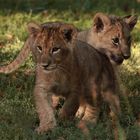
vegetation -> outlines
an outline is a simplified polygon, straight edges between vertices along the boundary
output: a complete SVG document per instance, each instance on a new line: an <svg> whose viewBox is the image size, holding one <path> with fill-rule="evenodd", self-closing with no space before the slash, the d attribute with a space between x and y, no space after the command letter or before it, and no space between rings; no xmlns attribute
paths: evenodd
<svg viewBox="0 0 140 140"><path fill-rule="evenodd" d="M23 45L25 40L27 36L26 24L30 21L35 21L41 23L51 21L64 21L69 23L73 23L77 27L81 29L85 29L91 26L93 16L97 11L101 11L110 14L116 14L120 16L124 16L130 14L140 14L140 3L138 3L134 0L132 1L122 0L101 0L103 1L95 0L67 0L69 1L63 0L37 0L39 1L31 0L1 0L0 9L0 65L5 64L13 60L17 55L19 51ZM85 140L84 136L79 129L75 127L75 122L64 122L58 121L58 126L52 131L46 134L42 135L38 135L34 130L38 123L38 117L35 110L33 98L34 74L34 64L31 55L26 62L16 71L13 73L5 75L6 74L0 74L0 139L3 140ZM134 40L132 48L132 57L124 63L121 69L121 79L122 83L125 87L128 101L128 106L124 103L125 99L121 99L121 104L123 112L121 119L121 123L124 129L126 134L127 140L140 140L140 127L136 122L140 121L140 118L138 118L138 114L140 114L140 22L138 22L132 34ZM113 140L112 129L110 119L103 112L100 122L95 126L89 126L91 133L92 139L97 140ZM119 131L120 135L120 140L123 140L122 136L123 132L121 127Z"/></svg>

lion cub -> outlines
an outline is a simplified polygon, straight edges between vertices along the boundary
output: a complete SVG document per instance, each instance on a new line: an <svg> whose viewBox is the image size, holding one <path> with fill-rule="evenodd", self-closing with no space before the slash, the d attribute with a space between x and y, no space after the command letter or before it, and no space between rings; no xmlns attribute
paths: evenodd
<svg viewBox="0 0 140 140"><path fill-rule="evenodd" d="M135 26L137 22L138 17L136 15L132 16L131 15L123 17L113 16L107 15L103 13L96 13L93 19L93 25L88 29L84 31L79 32L77 38L77 39L85 42L89 44L95 48L100 52L105 54L109 59L114 69L117 76L117 79L116 82L120 81L118 78L119 78L117 68L116 66L120 65L126 59L130 58L131 54L131 40L132 42L131 32ZM81 107L78 111L77 114L78 117L82 116L82 115L85 110L86 109ZM117 84L118 88L118 92L120 90L119 83ZM122 92L121 90L120 94ZM125 94L124 91L123 94Z"/></svg>
<svg viewBox="0 0 140 140"><path fill-rule="evenodd" d="M34 94L37 112L39 116L40 122L39 126L37 129L38 132L43 132L53 128L56 126L56 120L54 115L54 111L52 105L52 95L61 96L66 98L65 102L62 108L60 113L60 117L70 119L74 117L79 107L86 104L86 109L88 109L82 118L82 120L88 121L95 122L97 114L95 113L94 109L98 110L100 102L100 98L102 98L109 103L112 109L117 116L120 112L119 101L116 91L116 79L113 68L107 56L99 52L95 49L89 45L81 41L76 40L77 32L76 28L72 25L58 22L53 22L40 25L33 23L29 23L28 26L29 36L26 41L24 46L17 58L13 62L6 66L0 68L0 72L8 73L16 69L20 65L18 65L22 57L22 61L26 58L31 50L36 62L36 81L34 90Z"/></svg>
<svg viewBox="0 0 140 140"><path fill-rule="evenodd" d="M89 44L101 52L107 55L110 60L112 64L118 65L122 63L124 59L126 59L130 58L131 54L131 40L132 42L131 32L136 24L137 22L138 17L136 15L132 16L131 15L123 17L111 16L107 15L103 13L96 13L93 19L93 24L90 29L83 31L79 32L77 38L80 40L85 42Z"/></svg>
<svg viewBox="0 0 140 140"><path fill-rule="evenodd" d="M89 45L83 42L76 40L77 32L76 28L70 24L58 23L48 23L41 25L33 23L28 23L29 37L29 45L36 60L36 80L34 92L36 107L39 116L40 122L37 132L42 132L51 129L56 125L56 121L54 116L51 98L53 94L54 95L65 97L65 102L60 112L60 118L72 119L77 111L80 105L85 104L87 105L89 110L88 114L84 114L82 119L89 121L94 121L94 117L92 113L94 108L99 106L101 97L104 96L104 100L108 102L114 112L118 115L120 111L119 100L116 91L115 76L113 68L108 58L103 54L99 52L95 49ZM103 92L103 95L101 95L101 88Z"/></svg>

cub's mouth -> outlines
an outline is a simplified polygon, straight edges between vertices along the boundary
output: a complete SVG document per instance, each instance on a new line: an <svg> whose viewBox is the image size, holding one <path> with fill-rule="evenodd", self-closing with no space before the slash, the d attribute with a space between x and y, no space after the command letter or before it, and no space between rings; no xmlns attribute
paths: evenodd
<svg viewBox="0 0 140 140"><path fill-rule="evenodd" d="M122 63L124 59L123 57L114 55L112 54L110 58L112 59L110 60L112 60L117 64L119 65L122 64Z"/></svg>
<svg viewBox="0 0 140 140"><path fill-rule="evenodd" d="M56 69L57 67L57 65L55 64L51 64L49 65L42 65L43 69L46 71L51 71Z"/></svg>

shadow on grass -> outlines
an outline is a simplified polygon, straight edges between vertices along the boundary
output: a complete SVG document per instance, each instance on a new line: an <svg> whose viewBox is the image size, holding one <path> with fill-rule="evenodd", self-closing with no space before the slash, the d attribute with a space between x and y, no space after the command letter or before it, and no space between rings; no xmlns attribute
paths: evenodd
<svg viewBox="0 0 140 140"><path fill-rule="evenodd" d="M35 110L33 98L33 94L34 80L35 76L33 70L27 70L26 65L24 65L14 73L5 75L6 74L0 74L0 135L2 140L6 136L6 140L17 137L25 139L27 138L34 139L45 140L43 139L51 140L58 139L67 140L71 140L75 139L80 140L84 140L84 136L79 129L69 122L68 125L62 124L62 122L58 123L58 125L53 131L41 136L36 134L34 130L38 124L38 117ZM128 140L138 140L140 137L139 135L140 129L135 123L138 118L140 111L140 79L138 74L130 72L125 68L122 72L121 78L123 82L127 88L129 92L127 94L128 103L130 107L126 106L124 98L121 100L122 114L120 120L122 125L125 130ZM91 137L97 140L102 140L102 138L113 140L111 122L105 112L106 108L102 108L103 111L100 122L95 126L91 126L90 131L91 129ZM5 53L1 53L0 58L4 58L7 60L12 57L13 57L13 53L9 52ZM18 52L15 51L14 54Z"/></svg>
<svg viewBox="0 0 140 140"><path fill-rule="evenodd" d="M140 119L138 118L140 114L140 76L138 72L137 71L136 69L135 72L131 72L126 69L128 68L124 68L122 71L121 76L122 81L125 86L127 89L127 90L126 94L128 98L129 104L131 106L133 115L134 115L135 119Z"/></svg>
<svg viewBox="0 0 140 140"><path fill-rule="evenodd" d="M33 71L29 72L26 71L26 68L20 68L18 71L8 75L0 74L0 90L1 94L3 94L0 99L0 138L6 140L16 138L22 139L49 140L85 140L85 137L79 129L75 127L75 123L71 122L59 122L58 120L58 126L52 131L46 134L42 135L38 135L34 130L38 125L38 117L35 110L33 99L33 94L34 76L35 76ZM140 99L138 94L137 96L132 94L132 96L128 96L129 101L131 105L133 111L132 114L127 114L127 106L121 106L124 107L123 113L126 113L122 116L121 120L125 130L127 138L127 140L138 140L140 137L139 135L140 129L135 123L136 117L136 113L140 111L139 100ZM91 134L89 135L93 138L97 140L101 140L106 139L113 140L113 130L111 124L111 122L108 117L105 113L105 111L104 111L101 117L102 117L98 124L93 126L89 126ZM123 75L126 80L135 79L137 84L139 84L139 80L137 76L127 72ZM139 87L137 87L137 89L133 88L139 91ZM130 91L133 93L133 90ZM127 81L124 82L128 83Z"/></svg>
<svg viewBox="0 0 140 140"><path fill-rule="evenodd" d="M55 10L59 12L62 11L71 10L74 12L79 12L99 11L111 13L125 12L127 13L136 12L140 12L140 3L139 3L135 0L131 1L123 0L125 1L119 0L113 0L115 1L109 0L101 0L103 1L95 0L73 0L51 0L45 0L47 1L41 0L36 1L34 0L11 0L1 0L0 9L5 11L5 15L6 13L6 11L10 13L11 12L30 12L28 11L38 12L46 10ZM80 8L80 11L79 10Z"/></svg>

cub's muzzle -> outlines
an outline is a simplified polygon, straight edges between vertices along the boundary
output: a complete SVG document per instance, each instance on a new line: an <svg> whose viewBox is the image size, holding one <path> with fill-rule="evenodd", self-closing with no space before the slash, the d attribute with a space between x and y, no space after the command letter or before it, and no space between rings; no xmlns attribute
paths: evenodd
<svg viewBox="0 0 140 140"><path fill-rule="evenodd" d="M112 60L119 65L122 64L122 63L124 59L122 56L116 56L112 54L111 57Z"/></svg>

